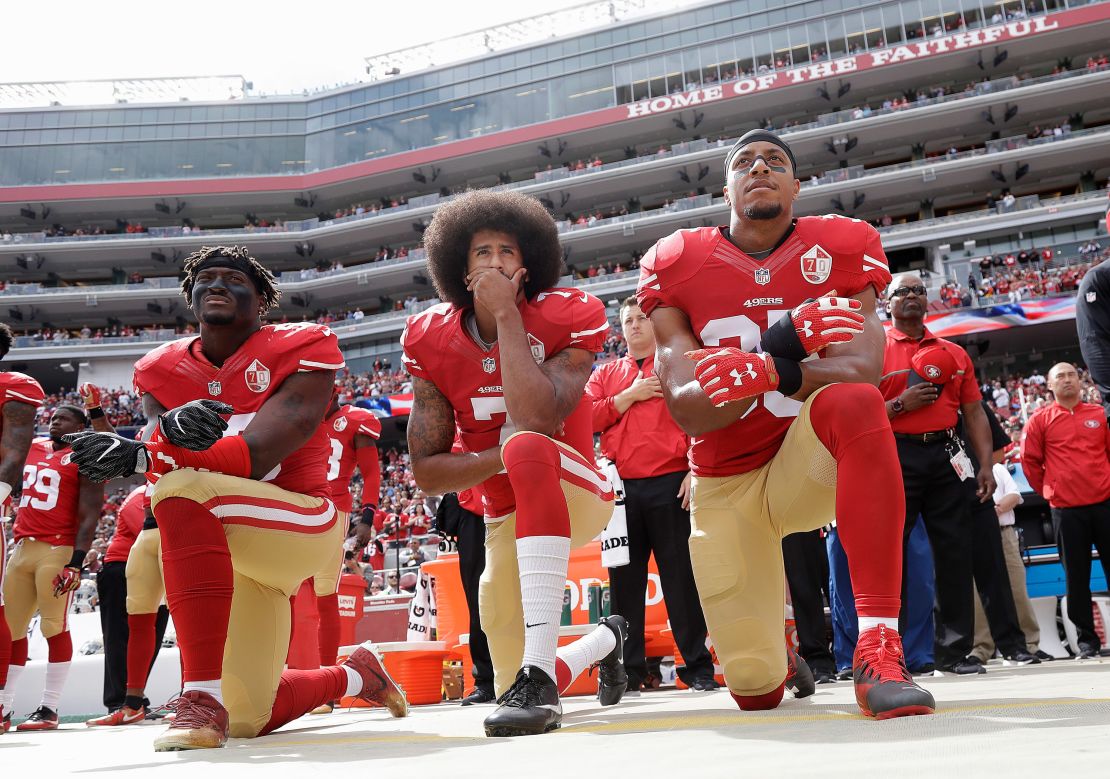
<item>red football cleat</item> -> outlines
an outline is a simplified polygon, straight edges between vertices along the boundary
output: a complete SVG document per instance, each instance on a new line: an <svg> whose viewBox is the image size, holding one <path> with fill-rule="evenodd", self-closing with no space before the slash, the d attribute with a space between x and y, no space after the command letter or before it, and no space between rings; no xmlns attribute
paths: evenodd
<svg viewBox="0 0 1110 779"><path fill-rule="evenodd" d="M40 707L30 714L26 720L16 726L16 730L20 732L35 731L56 730L59 724L57 712L45 706L40 705Z"/></svg>
<svg viewBox="0 0 1110 779"><path fill-rule="evenodd" d="M103 716L85 721L88 727L109 727L140 724L145 720L148 712L145 707L137 710L123 705L122 707Z"/></svg>
<svg viewBox="0 0 1110 779"><path fill-rule="evenodd" d="M363 687L356 697L383 706L388 709L393 717L405 717L408 713L408 703L403 689L388 674L380 657L372 642L366 642L361 645L344 661L343 665L351 668L363 678Z"/></svg>
<svg viewBox="0 0 1110 779"><path fill-rule="evenodd" d="M857 702L862 712L867 716L882 719L904 716L931 714L935 712L935 700L930 693L917 685L905 664L901 640L897 631L883 624L860 633L853 660L853 676Z"/></svg>
<svg viewBox="0 0 1110 779"><path fill-rule="evenodd" d="M3 705L0 705L0 734L6 734L11 728L11 715L10 711L6 712L5 713Z"/></svg>
<svg viewBox="0 0 1110 779"><path fill-rule="evenodd" d="M154 741L155 752L219 748L224 746L229 736L229 717L226 708L210 694L197 691L186 691L166 705L175 711L176 716L165 732Z"/></svg>

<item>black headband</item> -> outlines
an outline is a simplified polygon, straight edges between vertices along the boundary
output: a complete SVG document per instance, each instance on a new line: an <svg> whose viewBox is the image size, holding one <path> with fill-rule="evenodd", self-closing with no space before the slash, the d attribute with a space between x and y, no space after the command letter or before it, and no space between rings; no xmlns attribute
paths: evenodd
<svg viewBox="0 0 1110 779"><path fill-rule="evenodd" d="M230 257L222 255L213 255L199 263L193 270L194 276L206 269L216 267L224 267L240 271L250 278L257 292L262 293L262 284L257 269L248 261L240 257Z"/></svg>
<svg viewBox="0 0 1110 779"><path fill-rule="evenodd" d="M727 177L730 168L731 160L741 148L753 142L762 141L772 143L783 150L791 162L792 171L796 178L797 165L792 151L785 141L771 131L760 129L754 129L744 134L733 146L726 157L724 168Z"/></svg>

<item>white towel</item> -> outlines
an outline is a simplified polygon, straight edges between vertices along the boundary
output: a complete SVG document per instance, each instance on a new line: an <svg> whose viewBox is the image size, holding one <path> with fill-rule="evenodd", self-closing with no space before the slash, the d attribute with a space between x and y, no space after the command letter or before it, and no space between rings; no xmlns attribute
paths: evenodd
<svg viewBox="0 0 1110 779"><path fill-rule="evenodd" d="M434 583L421 566L418 575L416 591L410 603L407 635L406 641L425 641L434 640L437 626Z"/></svg>
<svg viewBox="0 0 1110 779"><path fill-rule="evenodd" d="M603 458L599 463L599 467L612 483L615 495L614 507L610 521L600 535L601 545L601 562L603 567L610 568L629 565L628 531L625 510L625 495L622 481L615 464Z"/></svg>

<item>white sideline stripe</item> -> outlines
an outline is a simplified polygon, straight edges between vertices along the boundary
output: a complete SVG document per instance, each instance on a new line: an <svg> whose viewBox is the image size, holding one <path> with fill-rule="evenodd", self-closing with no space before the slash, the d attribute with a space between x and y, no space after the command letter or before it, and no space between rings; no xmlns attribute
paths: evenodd
<svg viewBox="0 0 1110 779"><path fill-rule="evenodd" d="M593 484L601 490L605 492L612 492L612 483L608 478L600 476L596 471L586 466L562 452L560 452L560 464L563 469Z"/></svg>
<svg viewBox="0 0 1110 779"><path fill-rule="evenodd" d="M345 366L345 362L341 362L337 364L324 363L316 361L304 360L299 360L300 365L324 369L333 369L337 370Z"/></svg>
<svg viewBox="0 0 1110 779"><path fill-rule="evenodd" d="M290 511L268 507L258 506L247 504L221 504L210 510L216 517L241 517L281 522L310 527L317 527L327 524L331 519L334 512L334 506L329 502L322 507L323 513L315 516L305 515Z"/></svg>
<svg viewBox="0 0 1110 779"><path fill-rule="evenodd" d="M33 404L39 405L44 400L36 398L27 396L17 392L11 389L8 389L7 392L10 396L13 396Z"/></svg>
<svg viewBox="0 0 1110 779"><path fill-rule="evenodd" d="M608 329L610 326L607 319L603 324L593 329L571 333L571 340L576 339L581 337L598 333Z"/></svg>

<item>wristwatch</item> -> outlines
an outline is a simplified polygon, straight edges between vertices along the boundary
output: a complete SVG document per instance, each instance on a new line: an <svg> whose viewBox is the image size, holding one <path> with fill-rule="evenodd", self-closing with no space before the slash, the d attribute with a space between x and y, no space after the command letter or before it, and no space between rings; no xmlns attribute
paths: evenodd
<svg viewBox="0 0 1110 779"><path fill-rule="evenodd" d="M892 402L892 409L895 414L899 414L903 412L905 408L904 403L899 397Z"/></svg>

